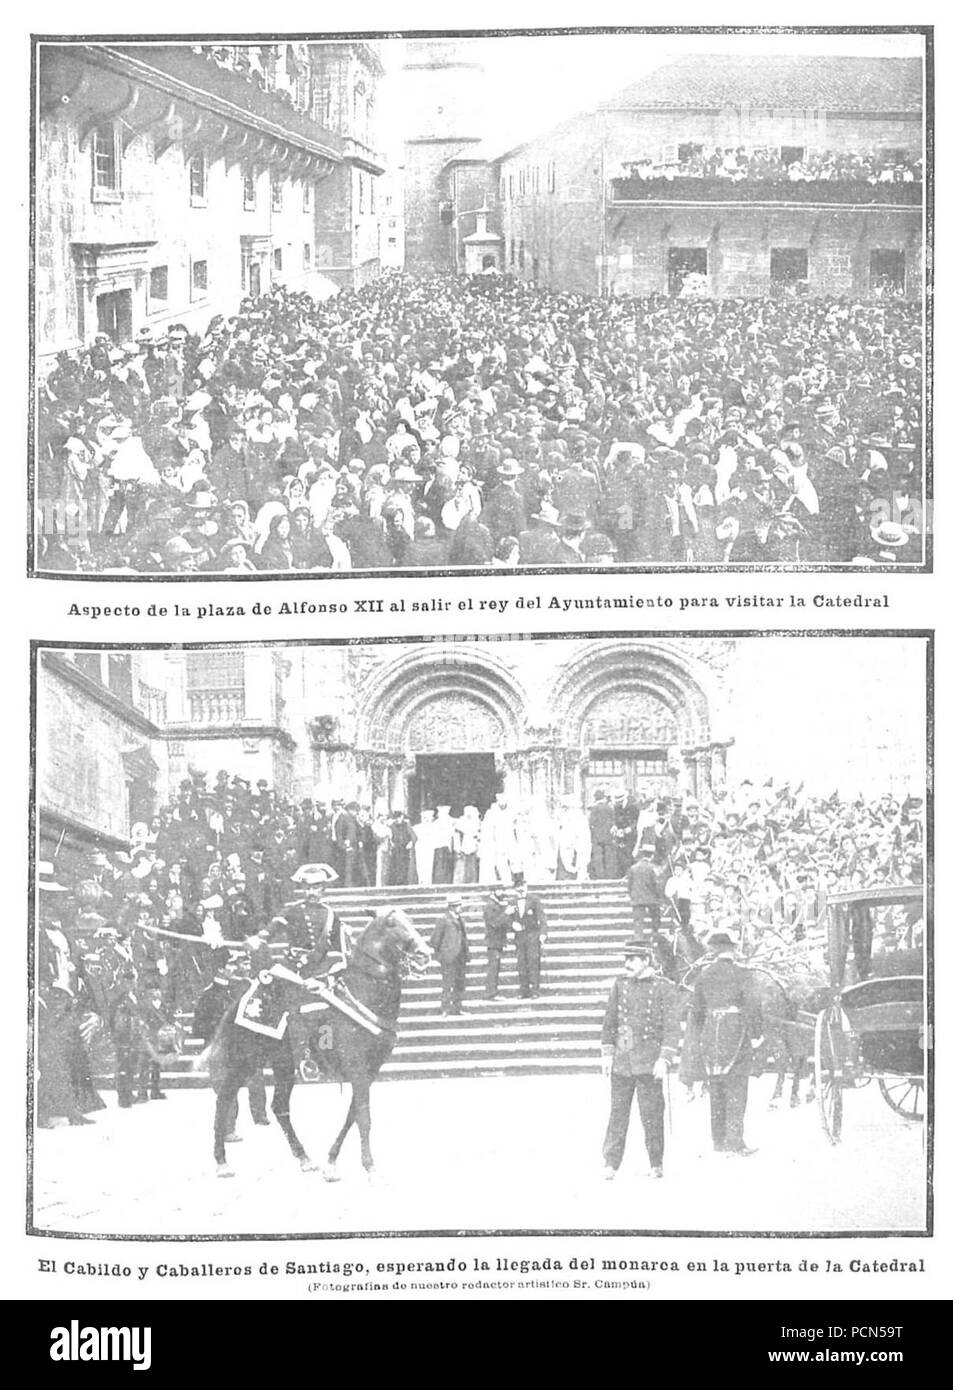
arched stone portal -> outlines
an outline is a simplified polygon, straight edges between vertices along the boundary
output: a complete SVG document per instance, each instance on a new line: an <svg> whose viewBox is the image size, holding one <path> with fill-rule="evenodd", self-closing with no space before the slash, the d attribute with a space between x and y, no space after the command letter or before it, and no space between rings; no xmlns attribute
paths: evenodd
<svg viewBox="0 0 953 1390"><path fill-rule="evenodd" d="M401 651L366 678L357 693L359 708L354 745L347 754L360 797L415 812L448 803L457 814L468 803L484 812L501 786L522 803L554 804L562 795L589 804L597 786L613 793L631 789L642 798L703 791L724 777L725 744L712 744L707 686L712 673L668 643L626 639L557 645L573 655L545 679L548 687L527 689L508 656L506 643L416 645ZM531 667L516 663L527 676Z"/></svg>
<svg viewBox="0 0 953 1390"><path fill-rule="evenodd" d="M470 803L484 813L513 770L513 761L523 741L523 714L527 694L507 666L491 649L456 645L413 649L400 654L369 682L358 721L357 765L366 777L371 796L386 800L392 808L406 808L414 819L421 809L448 803L457 815Z"/></svg>
<svg viewBox="0 0 953 1390"><path fill-rule="evenodd" d="M712 744L709 700L703 684L705 673L669 645L638 640L590 643L563 672L551 695L559 743L565 750L562 774L562 790L589 803L597 786L613 794L632 791L642 799L677 794L699 794L724 779L726 743Z"/></svg>

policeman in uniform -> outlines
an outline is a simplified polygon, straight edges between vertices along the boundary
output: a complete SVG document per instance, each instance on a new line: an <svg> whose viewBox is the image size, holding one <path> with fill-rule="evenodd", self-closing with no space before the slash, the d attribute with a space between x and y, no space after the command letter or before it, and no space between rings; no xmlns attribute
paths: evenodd
<svg viewBox="0 0 953 1390"><path fill-rule="evenodd" d="M715 1152L747 1157L757 1151L744 1144L744 1121L753 1051L763 1043L762 1014L752 972L735 962L735 940L724 930L713 933L707 943L708 949L716 953L716 960L698 976L689 1010L689 1026L700 1053L708 1078L711 1113L711 1134Z"/></svg>
<svg viewBox="0 0 953 1390"><path fill-rule="evenodd" d="M652 1178L663 1177L664 1131L664 1081L669 1069L677 1061L680 1033L677 987L655 971L653 945L646 939L632 938L624 944L625 972L612 983L602 1030L603 1073L611 1082L610 1116L603 1146L606 1180L614 1178L624 1154L633 1098L636 1094Z"/></svg>

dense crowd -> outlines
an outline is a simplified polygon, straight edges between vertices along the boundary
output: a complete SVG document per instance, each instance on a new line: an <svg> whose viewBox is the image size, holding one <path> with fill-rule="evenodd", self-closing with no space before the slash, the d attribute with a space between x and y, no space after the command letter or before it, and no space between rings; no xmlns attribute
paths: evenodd
<svg viewBox="0 0 953 1390"><path fill-rule="evenodd" d="M605 300L544 290L505 276L424 278L396 274L322 302L278 288L192 335L182 324L118 347L102 336L86 351L61 354L38 394L37 483L40 568L118 573L324 573L358 569L599 565L618 563L876 563L920 558L923 359L920 304L903 300L628 298Z"/></svg>
<svg viewBox="0 0 953 1390"><path fill-rule="evenodd" d="M807 150L798 156L794 151L786 158L780 149L734 147L718 147L708 150L696 145L683 152L681 159L665 161L644 157L624 165L630 179L651 181L696 178L775 183L806 182L861 182L870 184L921 183L923 176L923 160L902 150L861 153L852 151Z"/></svg>
<svg viewBox="0 0 953 1390"><path fill-rule="evenodd" d="M413 883L504 885L625 878L633 860L647 860L656 878L663 921L670 930L678 922L700 941L714 928L733 930L749 950L770 956L797 951L817 921L820 894L840 888L923 882L922 799L808 797L801 788L741 785L728 791L656 801L596 792L587 810L565 797L551 812L541 801L521 806L501 791L483 817L472 805L453 815L447 806L424 812L415 825L403 813L341 800L292 803L223 771L214 780L194 771L150 825L135 825L127 852L92 852L66 866L41 865L37 965L39 1025L39 1122L62 1116L78 1124L98 1103L92 1074L113 1068L121 1105L161 1097L161 1063L182 1047L183 1019L215 1014L196 1034L207 1039L229 999L232 982L244 959L242 945L300 900L299 866L325 864L343 885L372 886ZM895 910L880 928L898 948L922 946L922 911Z"/></svg>

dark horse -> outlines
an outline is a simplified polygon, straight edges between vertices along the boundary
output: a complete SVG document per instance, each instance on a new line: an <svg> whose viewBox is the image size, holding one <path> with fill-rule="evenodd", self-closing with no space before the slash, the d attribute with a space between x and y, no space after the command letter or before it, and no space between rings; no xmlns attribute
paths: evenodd
<svg viewBox="0 0 953 1390"><path fill-rule="evenodd" d="M403 910L391 909L378 913L363 931L351 953L343 979L346 995L370 1014L380 1030L377 1036L333 1007L319 1013L298 1011L317 997L301 983L282 982L282 1007L297 1015L280 1039L249 1030L235 1021L239 1005L233 1004L223 1017L213 1042L223 1079L218 1089L215 1112L214 1155L219 1176L233 1176L226 1160L225 1143L230 1110L241 1087L261 1068L270 1067L274 1076L272 1111L302 1171L321 1171L321 1165L310 1160L290 1120L290 1099L297 1075L291 1036L295 1028L310 1028L309 1051L326 1076L351 1084L351 1101L343 1127L331 1147L325 1177L335 1180L334 1166L347 1133L356 1122L360 1135L363 1168L370 1174L374 1169L370 1146L370 1087L395 1046L403 975L424 971L432 953Z"/></svg>

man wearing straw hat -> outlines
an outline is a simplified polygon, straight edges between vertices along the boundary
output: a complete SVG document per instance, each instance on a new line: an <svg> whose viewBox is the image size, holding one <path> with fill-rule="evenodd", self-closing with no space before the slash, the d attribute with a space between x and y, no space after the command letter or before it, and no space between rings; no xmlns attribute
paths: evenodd
<svg viewBox="0 0 953 1390"><path fill-rule="evenodd" d="M612 983L601 1033L603 1074L610 1080L611 1092L610 1116L603 1146L604 1178L613 1179L623 1159L633 1099L637 1094L641 1121L652 1178L663 1177L665 1099L663 1085L670 1067L677 1061L680 1033L677 987L654 971L652 942L644 936L631 938L624 946L625 971Z"/></svg>

